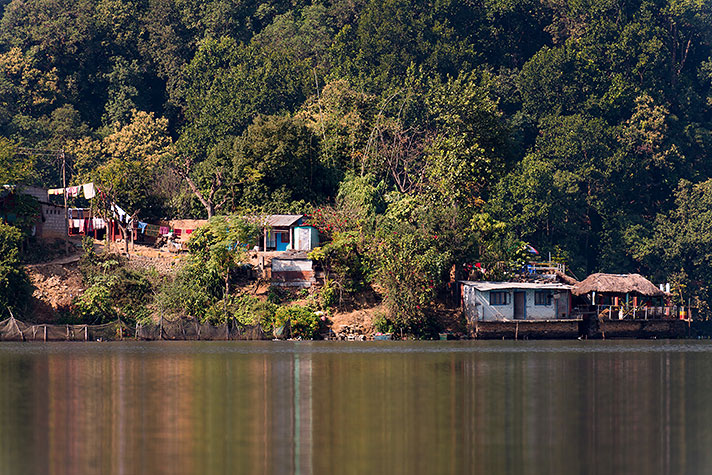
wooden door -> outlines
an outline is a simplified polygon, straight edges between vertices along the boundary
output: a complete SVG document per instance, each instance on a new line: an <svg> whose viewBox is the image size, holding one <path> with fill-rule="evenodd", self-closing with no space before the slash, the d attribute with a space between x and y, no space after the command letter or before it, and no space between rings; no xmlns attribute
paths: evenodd
<svg viewBox="0 0 712 475"><path fill-rule="evenodd" d="M513 301L514 303L514 319L526 319L526 292L514 292L514 297Z"/></svg>

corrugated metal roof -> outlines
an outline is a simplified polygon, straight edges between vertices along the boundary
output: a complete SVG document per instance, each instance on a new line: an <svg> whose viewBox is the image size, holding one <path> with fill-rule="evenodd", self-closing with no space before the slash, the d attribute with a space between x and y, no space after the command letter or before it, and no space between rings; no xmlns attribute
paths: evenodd
<svg viewBox="0 0 712 475"><path fill-rule="evenodd" d="M473 281L462 281L462 284L473 287L481 291L520 289L549 290L569 290L573 289L573 286L559 283L546 283L524 282L495 282Z"/></svg>
<svg viewBox="0 0 712 475"><path fill-rule="evenodd" d="M266 225L272 227L289 227L294 225L298 223L305 215L263 215L261 216L256 216L248 218L257 222L263 225Z"/></svg>

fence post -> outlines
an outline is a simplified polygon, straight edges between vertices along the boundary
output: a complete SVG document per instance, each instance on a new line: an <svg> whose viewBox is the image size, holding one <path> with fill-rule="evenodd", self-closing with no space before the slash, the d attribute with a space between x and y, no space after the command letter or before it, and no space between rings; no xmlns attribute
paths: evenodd
<svg viewBox="0 0 712 475"><path fill-rule="evenodd" d="M84 335L85 337L85 341L88 341L88 325L85 325L85 333L84 331L85 335Z"/></svg>
<svg viewBox="0 0 712 475"><path fill-rule="evenodd" d="M48 326L44 325L44 340L46 343L47 339L47 327Z"/></svg>
<svg viewBox="0 0 712 475"><path fill-rule="evenodd" d="M69 325L66 325L66 340L69 341L70 339Z"/></svg>

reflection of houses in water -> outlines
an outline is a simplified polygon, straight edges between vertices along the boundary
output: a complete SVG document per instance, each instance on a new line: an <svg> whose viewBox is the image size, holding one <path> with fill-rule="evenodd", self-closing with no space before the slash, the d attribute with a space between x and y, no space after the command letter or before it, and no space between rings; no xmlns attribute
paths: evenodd
<svg viewBox="0 0 712 475"><path fill-rule="evenodd" d="M307 474L313 473L313 414L312 355L308 353L302 354L296 351L289 360L280 359L272 364L274 386L270 394L274 417L271 423L274 430L274 460L281 468L284 464L284 473Z"/></svg>

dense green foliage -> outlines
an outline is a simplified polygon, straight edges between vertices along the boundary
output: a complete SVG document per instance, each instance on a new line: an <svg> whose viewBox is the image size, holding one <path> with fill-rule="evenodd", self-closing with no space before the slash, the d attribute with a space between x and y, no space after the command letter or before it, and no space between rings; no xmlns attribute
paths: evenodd
<svg viewBox="0 0 712 475"><path fill-rule="evenodd" d="M258 207L272 211L316 208L331 209L326 237L334 241L322 256L338 285L347 290L373 284L396 314L407 310L417 322L420 303L432 304L449 268L481 262L488 278L504 270L524 241L567 262L579 278L593 271L638 272L664 279L673 271L688 294L707 299L712 277L698 271L712 254L709 246L671 245L678 236L669 232L681 219L693 231L699 223L687 221L685 202L705 203L694 186L712 177L712 3L669 0L598 1L594 2L541 0L506 1L308 0L300 2L215 0L183 1L84 0L73 2L12 0L4 3L0 25L0 174L3 181L57 185L60 179L54 157L26 152L17 147L67 149L74 183L89 177L111 191L128 211L148 218L162 216L199 217L242 212ZM433 281L433 291L389 298L388 271L418 255L410 270L421 274L409 289ZM207 299L222 298L230 263L213 261L209 274L223 277L222 285L205 282L200 292L186 294L185 309L207 308Z"/></svg>
<svg viewBox="0 0 712 475"><path fill-rule="evenodd" d="M23 237L18 228L0 223L0 316L7 319L11 314L19 317L24 310L29 298L32 293L32 288L27 274L20 260L20 253Z"/></svg>
<svg viewBox="0 0 712 475"><path fill-rule="evenodd" d="M87 288L83 294L76 298L75 307L77 320L84 323L105 323L119 319L129 324L148 319L151 314L149 305L153 299L153 293L157 285L157 276L149 273L128 268L123 257L116 254L96 254L92 248L92 239L85 239L84 248L85 252L80 261L80 269L84 283Z"/></svg>
<svg viewBox="0 0 712 475"><path fill-rule="evenodd" d="M189 253L185 264L176 275L175 280L164 287L158 301L162 310L181 315L195 317L202 321L221 322L234 318L239 322L253 324L259 321L269 326L274 310L271 306L263 304L256 299L245 295L231 295L231 290L239 279L245 280L249 268L247 252L257 240L259 228L256 224L236 216L213 217L208 224L195 231L188 242Z"/></svg>
<svg viewBox="0 0 712 475"><path fill-rule="evenodd" d="M275 327L283 326L289 323L291 337L300 337L306 339L311 339L315 336L319 326L319 320L314 311L306 307L295 305L278 307L274 317L274 323Z"/></svg>

